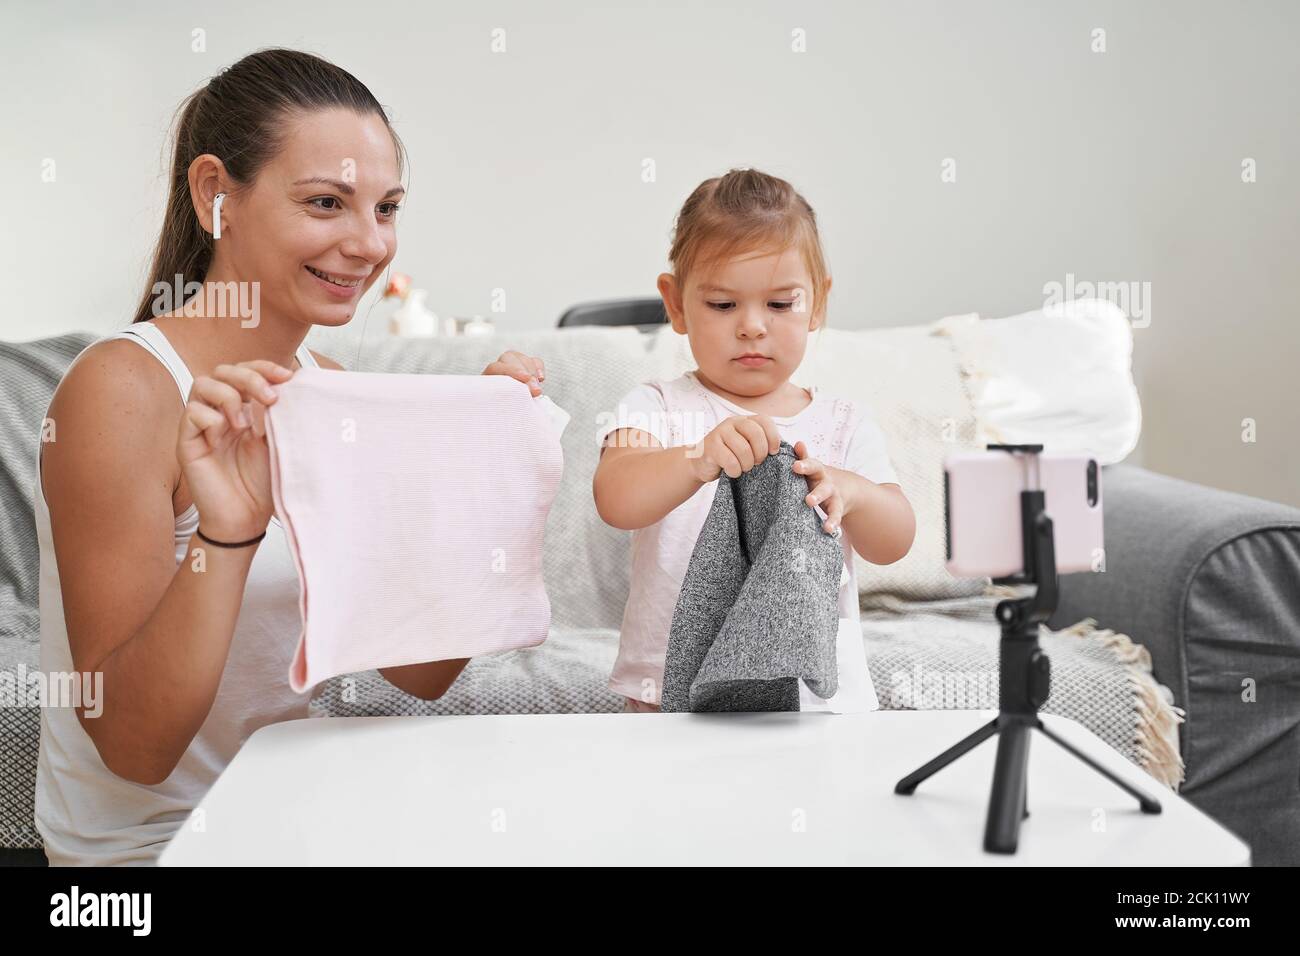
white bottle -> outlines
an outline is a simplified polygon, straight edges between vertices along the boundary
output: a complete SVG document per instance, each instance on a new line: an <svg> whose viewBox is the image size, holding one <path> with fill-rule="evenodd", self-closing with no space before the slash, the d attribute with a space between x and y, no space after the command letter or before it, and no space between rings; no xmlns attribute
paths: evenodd
<svg viewBox="0 0 1300 956"><path fill-rule="evenodd" d="M404 302L393 314L390 320L390 331L393 335L416 337L430 337L438 334L439 326L437 315L427 308L424 303L427 297L427 290L417 289L409 292Z"/></svg>

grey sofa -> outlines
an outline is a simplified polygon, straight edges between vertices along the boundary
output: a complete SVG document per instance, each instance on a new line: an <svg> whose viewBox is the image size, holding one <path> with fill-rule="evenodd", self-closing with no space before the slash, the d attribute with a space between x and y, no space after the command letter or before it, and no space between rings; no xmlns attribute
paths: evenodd
<svg viewBox="0 0 1300 956"><path fill-rule="evenodd" d="M1125 464L1105 468L1107 574L1063 576L1059 607L1049 626L1058 629L1090 616L1102 626L1129 634L1152 654L1155 678L1173 690L1175 704L1187 712L1179 740L1187 775L1180 793L1249 843L1256 865L1300 864L1300 509L1202 487ZM0 674L38 667L38 631L35 531L32 516L32 485L39 420L65 367L94 337L83 332L29 343L0 345L0 491L4 504L0 543ZM37 709L0 706L0 863L42 862L43 858L30 816L39 727ZM571 711L614 709L602 679L559 642L554 652L563 659L564 686L550 695ZM625 384L612 381L603 385L617 394Z"/></svg>
<svg viewBox="0 0 1300 956"><path fill-rule="evenodd" d="M1255 865L1300 865L1300 509L1186 482L1140 468L1122 465L1104 469L1106 574L1065 576L1052 628L1091 615L1104 626L1130 634L1150 651L1156 678L1173 690L1176 704L1187 712L1179 740L1187 774L1180 793L1249 843Z"/></svg>

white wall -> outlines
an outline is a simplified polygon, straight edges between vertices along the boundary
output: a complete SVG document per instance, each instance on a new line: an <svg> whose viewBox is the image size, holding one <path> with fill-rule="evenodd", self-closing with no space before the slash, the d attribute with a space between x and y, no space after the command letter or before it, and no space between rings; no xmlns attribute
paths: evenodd
<svg viewBox="0 0 1300 956"><path fill-rule="evenodd" d="M6 132L0 162L0 281L7 292L0 339L27 339L74 329L106 330L129 322L161 215L165 128L178 101L220 68L262 45L286 45L317 52L356 73L391 110L413 160L395 267L412 274L441 314L489 313L492 289L506 289L505 330L548 326L574 301L653 293L676 208L698 181L739 164L789 177L817 208L836 282L830 321L846 328L918 323L961 311L1003 316L1040 306L1045 283L1076 278L1151 285L1150 326L1136 330L1135 373L1144 402L1145 434L1133 461L1185 478L1300 504L1300 414L1295 371L1300 349L1294 282L1300 257L1297 5L1289 3L792 2L600 4L520 2L472 3L20 3L4 0L0 10L0 96ZM490 30L506 29L507 53L490 53ZM1258 442L1242 443L1241 420L1256 419ZM1258 182L1241 182L1243 158L1256 159ZM957 182L941 182L941 161L956 159ZM807 53L791 52L792 30L806 30ZM206 30L206 53L191 52L192 29ZM641 182L642 159L655 159L657 182ZM1106 52L1091 51L1096 27L1106 29ZM42 162L55 159L56 181L41 182ZM388 303L375 307L369 322L384 323Z"/></svg>

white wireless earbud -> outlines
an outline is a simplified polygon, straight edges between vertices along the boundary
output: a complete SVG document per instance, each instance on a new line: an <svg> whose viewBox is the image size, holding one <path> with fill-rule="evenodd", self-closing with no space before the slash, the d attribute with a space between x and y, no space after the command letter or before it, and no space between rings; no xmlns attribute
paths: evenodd
<svg viewBox="0 0 1300 956"><path fill-rule="evenodd" d="M221 239L221 207L227 194L223 193L216 194L213 201L213 239Z"/></svg>

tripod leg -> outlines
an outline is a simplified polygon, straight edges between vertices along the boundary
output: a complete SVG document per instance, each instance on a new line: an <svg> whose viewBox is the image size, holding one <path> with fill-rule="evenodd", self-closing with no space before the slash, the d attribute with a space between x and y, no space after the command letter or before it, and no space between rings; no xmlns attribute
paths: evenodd
<svg viewBox="0 0 1300 956"><path fill-rule="evenodd" d="M1003 726L1000 732L985 833L984 849L988 852L1012 854L1016 852L1020 827L1027 799L1027 772L1030 725L1018 722L1010 722Z"/></svg>
<svg viewBox="0 0 1300 956"><path fill-rule="evenodd" d="M1161 804L1155 799L1144 794L1139 790L1126 782L1052 731L1040 722L1037 726L1039 730L1066 750L1104 776L1139 801L1142 812L1149 814L1158 814L1162 812Z"/></svg>
<svg viewBox="0 0 1300 956"><path fill-rule="evenodd" d="M977 746L985 740L998 733L998 717L994 719L898 782L895 788L896 794L911 795L920 783Z"/></svg>

